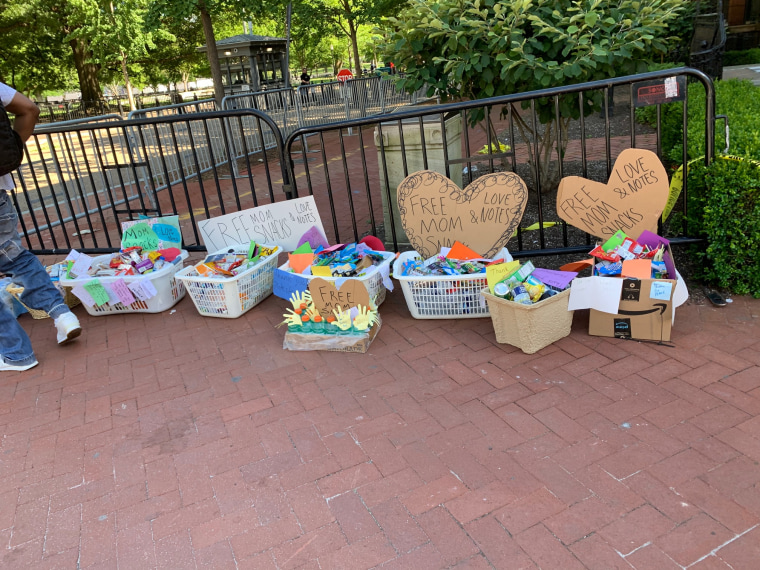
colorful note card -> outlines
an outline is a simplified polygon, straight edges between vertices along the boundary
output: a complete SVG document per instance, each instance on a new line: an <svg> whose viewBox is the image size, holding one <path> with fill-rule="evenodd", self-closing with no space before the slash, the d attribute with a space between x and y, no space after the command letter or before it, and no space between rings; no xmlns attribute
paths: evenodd
<svg viewBox="0 0 760 570"><path fill-rule="evenodd" d="M329 244L322 231L317 226L312 226L303 234L298 243L299 246L296 251L298 250L302 244L308 243L312 248L316 248L320 246L327 248Z"/></svg>
<svg viewBox="0 0 760 570"><path fill-rule="evenodd" d="M666 281L653 281L650 290L650 298L659 300L668 301L671 299L672 289L673 283Z"/></svg>
<svg viewBox="0 0 760 570"><path fill-rule="evenodd" d="M86 306L91 307L95 305L95 301L92 297L82 285L76 285L71 290L74 295L82 301Z"/></svg>
<svg viewBox="0 0 760 570"><path fill-rule="evenodd" d="M628 260L623 260L622 265L622 270L621 275L626 278L647 279L651 278L651 259L630 259Z"/></svg>
<svg viewBox="0 0 760 570"><path fill-rule="evenodd" d="M482 256L465 245L456 240L446 256L447 259L460 260L466 260L481 259Z"/></svg>
<svg viewBox="0 0 760 570"><path fill-rule="evenodd" d="M92 265L93 258L85 254L80 253L77 257L72 266L70 270L70 273L77 277L82 277L86 276L88 271Z"/></svg>
<svg viewBox="0 0 760 570"><path fill-rule="evenodd" d="M330 266L324 265L326 266L312 266L312 275L315 276L328 277L332 277L332 272Z"/></svg>
<svg viewBox="0 0 760 570"><path fill-rule="evenodd" d="M293 253L289 254L289 263L290 267L293 271L297 273L302 274L307 267L311 266L314 258L314 254L310 252L308 253Z"/></svg>
<svg viewBox="0 0 760 570"><path fill-rule="evenodd" d="M564 271L573 272L579 272L594 265L594 259L589 259L580 261L568 263L560 267L560 270Z"/></svg>
<svg viewBox="0 0 760 570"><path fill-rule="evenodd" d="M520 267L520 261L510 261L512 262L489 265L486 268L487 283L491 294L493 294L494 285L513 273L516 269Z"/></svg>
<svg viewBox="0 0 760 570"><path fill-rule="evenodd" d="M133 282L128 284L128 287L133 294L136 299L140 301L147 301L148 299L145 293L139 283L140 282Z"/></svg>
<svg viewBox="0 0 760 570"><path fill-rule="evenodd" d="M297 249L292 252L294 254L312 254L313 250L311 246L308 242L301 244Z"/></svg>
<svg viewBox="0 0 760 570"><path fill-rule="evenodd" d="M111 289L121 304L128 307L135 302L135 298L126 283L123 279L119 279L114 282L110 284Z"/></svg>
<svg viewBox="0 0 760 570"><path fill-rule="evenodd" d="M99 307L109 302L110 298L107 291L99 281L98 279L93 279L84 285L85 290L90 294L95 304Z"/></svg>
<svg viewBox="0 0 760 570"><path fill-rule="evenodd" d="M147 294L149 298L155 297L158 293L155 287L150 279L145 279L139 282L143 290Z"/></svg>
<svg viewBox="0 0 760 570"><path fill-rule="evenodd" d="M288 300L295 293L302 293L308 289L309 280L302 276L278 268L274 270L273 285L273 294L281 298Z"/></svg>
<svg viewBox="0 0 760 570"><path fill-rule="evenodd" d="M564 290L578 274L577 272L569 271L560 271L541 268L536 268L531 274L545 284L560 290Z"/></svg>

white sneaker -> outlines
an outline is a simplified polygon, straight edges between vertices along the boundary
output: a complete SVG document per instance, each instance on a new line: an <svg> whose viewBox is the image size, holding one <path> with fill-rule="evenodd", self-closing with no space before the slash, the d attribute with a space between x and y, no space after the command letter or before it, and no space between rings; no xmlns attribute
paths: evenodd
<svg viewBox="0 0 760 570"><path fill-rule="evenodd" d="M37 360L29 364L19 365L12 364L3 360L4 359L0 358L0 371L24 371L30 369L38 364Z"/></svg>
<svg viewBox="0 0 760 570"><path fill-rule="evenodd" d="M57 331L57 338L58 344L64 344L78 337L82 331L79 321L75 315L71 312L68 312L61 315L54 321Z"/></svg>

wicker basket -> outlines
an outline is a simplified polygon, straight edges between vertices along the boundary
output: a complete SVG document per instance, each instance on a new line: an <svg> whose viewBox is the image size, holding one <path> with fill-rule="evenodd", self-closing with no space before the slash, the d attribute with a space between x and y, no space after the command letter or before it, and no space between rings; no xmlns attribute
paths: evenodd
<svg viewBox="0 0 760 570"><path fill-rule="evenodd" d="M574 311L568 311L569 289L538 303L531 305L525 305L491 295L488 289L484 289L481 293L486 299L489 307L497 342L511 345L521 349L525 354L532 354L556 341L569 335L571 330Z"/></svg>
<svg viewBox="0 0 760 570"><path fill-rule="evenodd" d="M14 284L10 284L6 288L9 294L13 296L21 305L25 307L30 315L35 319L41 319L50 318L46 311L32 308L23 303L21 299L21 296L24 290L24 287ZM72 294L70 288L63 288L62 294L64 301L69 308L72 308L80 304L81 302L76 296Z"/></svg>

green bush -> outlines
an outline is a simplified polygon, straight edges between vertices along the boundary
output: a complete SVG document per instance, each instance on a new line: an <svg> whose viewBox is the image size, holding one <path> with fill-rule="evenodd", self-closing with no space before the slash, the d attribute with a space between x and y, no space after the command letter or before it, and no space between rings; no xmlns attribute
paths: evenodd
<svg viewBox="0 0 760 570"><path fill-rule="evenodd" d="M760 89L747 80L728 80L715 82L716 96L716 114L723 114L729 116L730 134L730 154L746 155L760 161ZM671 103L661 106L661 131L663 155L665 162L672 166L680 165L683 161L683 103ZM693 159L705 154L705 91L701 83L693 82L688 85L688 158ZM654 127L656 123L656 106L649 106L637 110L637 119ZM722 120L716 123L716 152L722 151L726 147L722 129Z"/></svg>
<svg viewBox="0 0 760 570"><path fill-rule="evenodd" d="M723 65L726 66L747 65L760 63L760 48L752 48L752 49L740 51L729 51L724 53L723 60Z"/></svg>
<svg viewBox="0 0 760 570"><path fill-rule="evenodd" d="M760 161L760 89L747 80L716 81L716 113L729 116L730 134L730 153L750 160L718 159L707 168L699 162L689 168L687 235L704 238L704 244L692 248L691 254L698 272L697 277L738 294L750 294L760 298L760 220L760 168L750 161ZM683 103L662 105L661 130L663 155L665 162L674 167L683 163ZM694 82L688 86L688 158L694 159L705 155L705 91L700 83ZM654 126L656 118L656 107L647 107L637 110L637 118ZM720 153L725 147L721 120L716 123L716 152ZM683 222L675 211L668 224L673 230Z"/></svg>
<svg viewBox="0 0 760 570"><path fill-rule="evenodd" d="M689 169L689 233L704 237L706 244L693 247L691 253L699 274L695 276L737 294L748 295L760 298L760 166L748 160L731 160L719 159L708 167L701 165Z"/></svg>

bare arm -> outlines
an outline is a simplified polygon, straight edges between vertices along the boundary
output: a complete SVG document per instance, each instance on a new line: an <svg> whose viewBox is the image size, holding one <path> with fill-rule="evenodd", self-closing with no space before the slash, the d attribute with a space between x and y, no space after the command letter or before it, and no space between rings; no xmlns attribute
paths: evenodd
<svg viewBox="0 0 760 570"><path fill-rule="evenodd" d="M6 107L7 110L15 115L14 128L24 142L31 136L38 119L40 111L36 104L31 100L22 94L17 92L11 101Z"/></svg>

